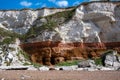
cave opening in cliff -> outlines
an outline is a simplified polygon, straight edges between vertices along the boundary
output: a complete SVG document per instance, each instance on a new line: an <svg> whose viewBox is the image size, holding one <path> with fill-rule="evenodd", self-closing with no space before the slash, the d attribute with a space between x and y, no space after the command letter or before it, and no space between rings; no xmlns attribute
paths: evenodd
<svg viewBox="0 0 120 80"><path fill-rule="evenodd" d="M55 58L53 57L51 57L51 61L50 61L52 65L55 65Z"/></svg>

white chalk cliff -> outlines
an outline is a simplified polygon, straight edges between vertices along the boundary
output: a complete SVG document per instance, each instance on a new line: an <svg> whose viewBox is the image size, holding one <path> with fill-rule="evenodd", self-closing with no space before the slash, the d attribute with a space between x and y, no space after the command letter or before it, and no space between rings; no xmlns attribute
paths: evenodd
<svg viewBox="0 0 120 80"><path fill-rule="evenodd" d="M72 42L119 42L120 40L120 7L120 3L118 2L92 2L94 3L83 4L76 8L75 13L75 15L73 15L72 19L69 20L69 21L62 24L54 29L54 31L45 30L39 35L35 38L29 39L29 43L31 41L48 41L46 40L55 41Z"/></svg>
<svg viewBox="0 0 120 80"><path fill-rule="evenodd" d="M119 42L120 40L120 35L119 37L120 31L120 9L119 2L93 2L95 3L90 3L86 5L83 4L76 8L75 14L70 21L62 24L53 30L56 30L54 31L47 31L45 30L42 34L37 36L35 41L44 41L49 40L53 41L58 40L56 41L71 42L102 42ZM4 11L0 11L0 27L10 30L20 33L26 33L31 26L32 26L36 19L38 19L41 15L41 17L45 16L59 12L64 11L69 9L41 9L39 10L23 10L17 11L19 10ZM36 24L40 24L42 22L40 22Z"/></svg>
<svg viewBox="0 0 120 80"><path fill-rule="evenodd" d="M48 41L61 41L66 43L69 42L83 42L87 43L98 42L120 42L120 2L93 2L89 3L85 3L80 5L76 7L75 8L75 13L68 21L64 22L63 22L65 18L61 17L59 21L59 19L54 19L62 23L58 25L52 30L44 29L37 32L39 34L35 34L35 36L27 39L27 42L31 42ZM1 10L0 13L0 28L4 28L4 29L16 32L21 34L25 34L33 27L42 27L43 23L47 24L47 20L46 17L52 15L54 16L55 13L66 11L70 11L70 10L74 9L74 8L60 9L49 9L45 8L45 9L32 10L28 9L24 10ZM25 64L18 61L19 60L17 54L18 56L18 45L13 44L13 46L12 47L16 49L14 51L10 51L10 50L6 52L6 49L4 52L3 50L4 45L0 46L0 65L6 65L5 62L9 65L7 62L12 62L11 64L17 64L14 62L17 62L21 64ZM1 33L0 36L0 42L2 41L1 38ZM4 36L2 36L2 39L4 39ZM4 56L3 52L4 53L6 54ZM22 62L26 60L21 59L23 60ZM10 43L9 46L11 45Z"/></svg>
<svg viewBox="0 0 120 80"><path fill-rule="evenodd" d="M0 27L10 30L20 33L26 33L28 29L32 26L33 22L39 17L41 16L45 16L56 13L56 12L60 12L65 10L67 9L54 9L50 8L52 9L44 8L43 9L33 10L29 9L17 10L1 10L0 13Z"/></svg>

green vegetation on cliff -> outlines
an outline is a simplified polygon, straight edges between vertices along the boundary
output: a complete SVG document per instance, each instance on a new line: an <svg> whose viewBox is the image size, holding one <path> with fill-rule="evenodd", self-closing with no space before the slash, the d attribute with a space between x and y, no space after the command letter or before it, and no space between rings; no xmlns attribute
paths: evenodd
<svg viewBox="0 0 120 80"><path fill-rule="evenodd" d="M33 22L35 23L36 23L36 24L35 24L31 27L26 34L19 34L15 32L13 32L9 30L3 29L5 28L0 28L0 36L2 39L0 42L0 44L9 44L15 41L16 38L18 38L22 41L25 42L25 40L29 39L27 38L32 38L37 36L38 35L42 33L42 31L48 30L46 31L52 31L57 27L60 25L62 25L62 24L67 22L72 18L75 13L75 9L77 8L72 8L74 9L69 10L56 13L48 16L42 17L37 17L39 18L35 21ZM37 22L41 21L42 18L43 20L44 18L45 22L40 22L40 24L43 24L39 26L37 26L38 23L35 22Z"/></svg>
<svg viewBox="0 0 120 80"><path fill-rule="evenodd" d="M3 29L5 28L0 28L0 36L3 37L10 37L15 38L16 37L20 37L20 34L19 34L15 32L13 32L9 30Z"/></svg>
<svg viewBox="0 0 120 80"><path fill-rule="evenodd" d="M20 61L24 63L22 64L25 66L32 65L36 68L39 68L41 65L37 63L31 62L30 55L25 52L24 52L21 48L18 52L17 56L19 60ZM25 59L24 62L23 61L22 57L21 59L22 55Z"/></svg>
<svg viewBox="0 0 120 80"><path fill-rule="evenodd" d="M96 65L102 65L102 59L101 58L98 58L94 59Z"/></svg>
<svg viewBox="0 0 120 80"><path fill-rule="evenodd" d="M2 38L0 42L0 44L9 44L14 42L16 38L20 38L22 35L19 34L11 31L9 30L3 29L5 28L0 28L0 37ZM2 41L2 39L3 39L3 40Z"/></svg>
<svg viewBox="0 0 120 80"><path fill-rule="evenodd" d="M3 29L5 28L0 28L0 39L1 37L0 41L0 45L7 44L14 43L16 38L18 38L22 41L25 41L26 37L26 34L20 34L9 30Z"/></svg>
<svg viewBox="0 0 120 80"><path fill-rule="evenodd" d="M72 61L67 61L56 64L56 66L68 66L77 65L80 60L74 60Z"/></svg>
<svg viewBox="0 0 120 80"><path fill-rule="evenodd" d="M61 12L56 13L48 16L43 17L39 17L35 22L39 22L42 18L43 19L47 22L43 22L41 26L37 26L36 24L32 26L29 30L26 35L26 38L28 38L36 36L42 32L42 31L46 30L50 31L53 30L60 25L61 25L66 22L70 20L73 16L75 13L75 8L73 8L73 9Z"/></svg>

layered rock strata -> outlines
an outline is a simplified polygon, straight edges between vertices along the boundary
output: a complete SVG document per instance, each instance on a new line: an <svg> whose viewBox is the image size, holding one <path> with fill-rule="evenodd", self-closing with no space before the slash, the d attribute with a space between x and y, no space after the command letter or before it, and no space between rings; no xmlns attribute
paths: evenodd
<svg viewBox="0 0 120 80"><path fill-rule="evenodd" d="M30 56L31 54L31 59L33 62L37 62L38 63L47 65L56 64L60 62L62 62L68 60L72 60L87 59L94 59L99 57L107 50L112 50L110 49L118 51L118 54L120 54L120 42L116 42L102 43L103 44L97 43L82 43L78 42L74 43L68 43L54 42L47 41L43 42L29 43L21 45L22 49L26 51Z"/></svg>
<svg viewBox="0 0 120 80"><path fill-rule="evenodd" d="M75 13L69 21L63 23L54 28L54 30L45 29L40 32L38 32L38 35L28 39L27 40L28 43L24 44L21 44L21 46L27 53L31 55L31 60L38 63L47 65L56 64L56 63L68 60L77 59L81 59L96 58L101 56L103 52L107 50L112 49L116 50L120 54L120 10L120 3L118 2L93 2L91 3L85 3L80 5L75 9ZM51 18L51 20L54 19L55 21L57 20L53 18ZM42 19L46 19L46 16L45 18ZM39 20L40 19L36 20L39 21Z"/></svg>
<svg viewBox="0 0 120 80"><path fill-rule="evenodd" d="M89 3L84 3L76 7L63 9L55 9L51 8L51 9L46 8L33 10L28 9L18 10L1 10L0 13L0 42L4 43L0 45L6 44L10 44L13 42L9 42L11 38L20 38L21 45L20 45L22 49L26 51L31 57L31 60L38 63L48 65L55 64L63 61L77 59L82 59L95 58L100 57L103 52L110 49L116 50L120 55L120 2L91 2ZM4 58L6 57L1 57L2 62L4 62ZM2 48L1 51L2 51L0 55L4 55L3 54ZM7 54L12 52L8 50ZM16 36L12 31L17 33ZM27 42L28 43L23 43L23 42ZM13 54L16 55L18 54Z"/></svg>

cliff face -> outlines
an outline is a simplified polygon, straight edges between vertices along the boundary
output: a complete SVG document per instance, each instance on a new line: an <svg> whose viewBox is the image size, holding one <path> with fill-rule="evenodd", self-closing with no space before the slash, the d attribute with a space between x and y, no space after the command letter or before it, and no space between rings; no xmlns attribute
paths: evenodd
<svg viewBox="0 0 120 80"><path fill-rule="evenodd" d="M45 26L38 27L42 23L40 23L34 26L35 27L31 29L32 33L34 36L28 38L27 41L30 42L35 42L37 43L32 43L21 45L22 48L31 55L31 60L38 63L43 64L50 65L51 63L53 64L67 60L76 59L80 59L95 58L99 57L107 50L112 49L118 51L119 55L120 53L120 7L120 3L106 2L95 2L91 3L83 4L72 10L71 11L73 12L68 12L57 13L53 15L45 17L38 19L35 21L36 23L41 21L42 19L43 23L43 26L45 23ZM67 13L71 13L73 15L69 16L69 19L63 16L62 13L65 15L67 14L68 15L66 16L71 15ZM46 22L48 27L46 28ZM53 22L57 24L55 24L51 23ZM45 27L45 28L41 28L41 27ZM34 34L38 33L37 34L37 35ZM37 27L39 28L34 28Z"/></svg>
<svg viewBox="0 0 120 80"><path fill-rule="evenodd" d="M1 11L0 14L0 26L6 29L9 29L16 32L20 33L24 33L24 38L23 42L28 42L26 43L22 43L21 41L21 48L27 52L31 57L31 60L38 63L43 64L49 65L68 60L77 59L83 59L100 57L103 53L105 51L109 49L113 49L117 51L120 55L120 6L120 2L92 2L90 3L86 3L82 4L77 7L66 9L47 9L37 10L33 11L33 10L12 11Z"/></svg>
<svg viewBox="0 0 120 80"><path fill-rule="evenodd" d="M44 9L32 10L28 9L18 10L4 10L2 11L1 9L0 14L0 27L10 30L11 30L18 33L22 33L23 34L24 33L25 34L28 30L33 24L33 23L38 17L45 16L56 13L56 12L60 12L66 10L64 9L52 9L42 8Z"/></svg>
<svg viewBox="0 0 120 80"><path fill-rule="evenodd" d="M34 37L27 39L28 42L49 41L47 40L53 41L72 42L119 42L120 40L119 33L120 35L120 14L119 16L120 11L119 2L95 2L93 3L83 4L79 6L72 11L73 8L65 9L47 9L33 10L29 10L13 11L15 10L9 11L0 11L0 27L17 32L18 33L27 33L29 29L34 28L39 29L39 32L35 30L35 37ZM44 29L45 26L51 27L53 29L51 30L45 27ZM68 14L64 16L65 11L68 11L69 10ZM73 16L69 16L71 12L70 11L74 12L75 13L71 15ZM62 14L62 15L58 13L57 12L61 12ZM43 29L40 28L40 29L37 27L43 27L43 28ZM66 18L67 16L68 20ZM46 24L48 25L43 25Z"/></svg>
<svg viewBox="0 0 120 80"><path fill-rule="evenodd" d="M52 30L52 31L47 29L42 31L42 33L41 33L34 38L30 39L28 39L29 42L34 41L49 41L47 40L54 41L71 42L88 42L86 43L93 42L119 42L120 40L120 35L119 37L120 31L120 10L119 3L103 2L93 2L95 3L90 3L85 5L81 5L75 9L75 13L72 18L68 21L59 25ZM47 19L45 18L44 18L45 20ZM39 21L38 19L37 21Z"/></svg>

